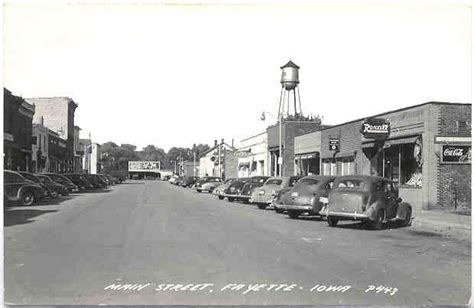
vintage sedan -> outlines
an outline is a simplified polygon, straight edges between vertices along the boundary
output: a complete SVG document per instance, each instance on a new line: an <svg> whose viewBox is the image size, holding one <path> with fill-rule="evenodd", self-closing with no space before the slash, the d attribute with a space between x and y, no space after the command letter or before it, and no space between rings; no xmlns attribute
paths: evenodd
<svg viewBox="0 0 474 308"><path fill-rule="evenodd" d="M364 225L368 226L374 229L381 229L388 221L398 221L401 226L409 226L412 216L412 207L407 203L402 203L402 199L398 197L398 193L394 188L393 182L386 178L371 176L343 176L336 179L333 190L330 192L327 207L324 213L327 217L328 224L333 227L341 220L357 220L362 221Z"/></svg>
<svg viewBox="0 0 474 308"><path fill-rule="evenodd" d="M42 186L38 184L24 178L23 176L16 172L4 170L4 205L18 204L25 206L30 206L37 202L41 201L44 196L45 192Z"/></svg>
<svg viewBox="0 0 474 308"><path fill-rule="evenodd" d="M282 189L290 188L303 176L292 176L290 177L272 177L267 180L262 187L258 189L254 189L251 195L250 202L257 205L259 209L264 209L271 205L272 201L278 194Z"/></svg>
<svg viewBox="0 0 474 308"><path fill-rule="evenodd" d="M218 199L222 200L223 198L224 200L224 193L227 188L232 184L232 182L236 180L235 178L227 178L224 183L222 183L213 190L213 194L217 195Z"/></svg>
<svg viewBox="0 0 474 308"><path fill-rule="evenodd" d="M187 187L190 188L194 186L199 179L199 177L197 176L186 176L181 183L182 188L183 187Z"/></svg>
<svg viewBox="0 0 474 308"><path fill-rule="evenodd" d="M218 177L207 177L207 179L200 181L199 180L196 184L196 189L198 193L203 192L205 192L212 193L216 187L222 184L222 179Z"/></svg>
<svg viewBox="0 0 474 308"><path fill-rule="evenodd" d="M48 197L53 198L53 199L58 197L58 194L55 192L50 190L50 188L46 185L42 183L40 179L33 174L29 172L21 171L17 171L17 173L18 173L26 179L39 185L43 188L44 193L44 197Z"/></svg>
<svg viewBox="0 0 474 308"><path fill-rule="evenodd" d="M251 195L255 189L260 187L264 185L264 184L269 178L269 176L255 176L251 177L249 182L244 184L241 191L239 197L238 195L237 199L242 201L245 203L249 203L250 199L251 199Z"/></svg>
<svg viewBox="0 0 474 308"><path fill-rule="evenodd" d="M45 175L55 182L63 185L67 188L69 192L77 192L80 190L78 186L73 183L70 179L62 175L53 173L43 173L43 175Z"/></svg>
<svg viewBox="0 0 474 308"><path fill-rule="evenodd" d="M65 196L69 195L69 192L66 186L53 181L51 178L43 174L38 174L34 175L41 181L41 183L45 185L52 192L50 193L56 196L54 198L58 196L58 195Z"/></svg>
<svg viewBox="0 0 474 308"><path fill-rule="evenodd" d="M232 182L224 191L223 197L227 197L227 198L229 202L233 202L240 194L244 185L252 179L248 177L241 177L243 178L238 178L233 181Z"/></svg>
<svg viewBox="0 0 474 308"><path fill-rule="evenodd" d="M324 204L322 201L327 198L330 191L334 184L335 176L328 176L310 175L312 176L307 176L299 180L297 184L287 193L283 201L283 208L287 211L289 218L296 218L302 214L323 216L319 213L323 208Z"/></svg>

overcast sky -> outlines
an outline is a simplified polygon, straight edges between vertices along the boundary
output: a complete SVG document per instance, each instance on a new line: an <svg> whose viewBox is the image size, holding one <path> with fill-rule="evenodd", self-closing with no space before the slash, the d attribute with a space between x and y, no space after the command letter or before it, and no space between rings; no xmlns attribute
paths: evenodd
<svg viewBox="0 0 474 308"><path fill-rule="evenodd" d="M303 114L322 114L324 124L335 124L433 100L440 101L471 103L471 11L466 5L353 4L336 5L319 4L202 5L52 4L45 5L7 4L4 8L4 84L13 94L28 97L69 96L79 104L74 123L90 133L96 142L132 143L140 147L153 144L167 150L173 146L189 147L194 143L213 143L214 139L237 140L262 132L274 120L270 115L265 122L259 121L263 110L277 115L280 92L280 67L290 59L300 66L300 89Z"/></svg>

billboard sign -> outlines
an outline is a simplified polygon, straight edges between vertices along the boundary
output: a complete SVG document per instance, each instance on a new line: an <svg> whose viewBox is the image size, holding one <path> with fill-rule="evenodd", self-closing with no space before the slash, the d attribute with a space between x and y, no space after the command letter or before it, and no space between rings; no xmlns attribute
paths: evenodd
<svg viewBox="0 0 474 308"><path fill-rule="evenodd" d="M128 164L128 171L131 172L156 172L160 171L160 162L158 161L129 161Z"/></svg>

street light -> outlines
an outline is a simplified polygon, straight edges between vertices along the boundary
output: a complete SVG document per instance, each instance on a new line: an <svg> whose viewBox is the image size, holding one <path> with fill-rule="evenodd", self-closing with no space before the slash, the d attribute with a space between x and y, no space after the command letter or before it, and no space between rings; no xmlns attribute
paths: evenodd
<svg viewBox="0 0 474 308"><path fill-rule="evenodd" d="M279 126L279 150L278 161L279 169L278 176L282 176L283 175L282 164L283 166L282 146L282 122L283 116L282 112L279 112L279 116L278 120ZM273 116L270 112L264 111L263 111L260 118L263 122L266 119L265 114L268 114L275 118L277 117Z"/></svg>

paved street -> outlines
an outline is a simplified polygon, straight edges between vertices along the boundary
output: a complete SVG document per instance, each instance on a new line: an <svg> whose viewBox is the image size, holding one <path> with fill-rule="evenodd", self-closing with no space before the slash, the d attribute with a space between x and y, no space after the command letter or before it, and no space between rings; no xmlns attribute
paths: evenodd
<svg viewBox="0 0 474 308"><path fill-rule="evenodd" d="M17 304L368 304L377 305L466 304L470 297L470 243L414 230L409 228L374 231L358 229L355 224L347 223L337 228L329 228L326 223L313 218L293 220L270 211L263 211L253 206L219 200L214 196L156 181L130 181L104 191L85 193L64 198L55 204L12 208L5 212L5 302Z"/></svg>

